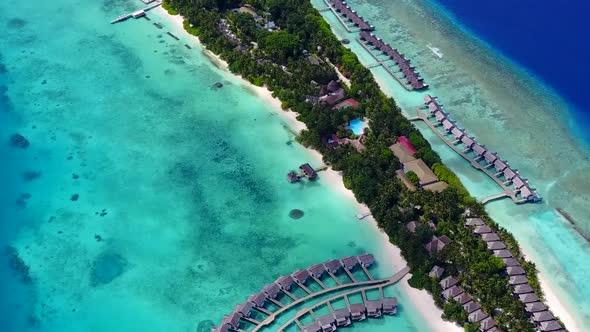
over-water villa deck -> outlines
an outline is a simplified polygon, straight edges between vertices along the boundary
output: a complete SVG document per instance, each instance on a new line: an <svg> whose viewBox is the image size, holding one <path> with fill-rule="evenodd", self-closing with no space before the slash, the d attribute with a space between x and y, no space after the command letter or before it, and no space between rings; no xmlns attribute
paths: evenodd
<svg viewBox="0 0 590 332"><path fill-rule="evenodd" d="M336 16L348 32L360 31L371 31L375 28L366 21L347 5L345 1L339 0L324 0L327 6L327 9L331 10Z"/></svg>
<svg viewBox="0 0 590 332"><path fill-rule="evenodd" d="M267 285L259 292L251 295L246 302L237 305L230 314L226 315L218 327L211 329L211 332L234 331L249 331L256 332L273 324L278 316L286 314L294 308L308 301L312 302L309 306L292 313L292 317L279 327L273 327L273 330L281 332L290 327L296 326L300 331L335 331L340 327L348 326L355 322L364 320L368 317L377 318L383 315L395 315L397 311L397 299L384 295L384 288L398 282L409 272L409 268L405 267L389 278L375 279L368 269L376 262L372 254L363 254L358 256L350 256L337 260L333 259L277 278L272 284ZM312 300L328 294L334 294L318 303ZM370 291L378 293L378 297L368 295ZM320 316L317 314L323 310L328 313ZM352 299L356 297L360 298L360 304ZM358 270L361 275L352 273ZM302 322L307 318L307 324ZM357 280L362 276L363 280Z"/></svg>
<svg viewBox="0 0 590 332"><path fill-rule="evenodd" d="M482 200L484 204L491 201L505 197L510 197L516 204L541 201L540 197L525 178L521 176L517 170L513 168L505 161L500 158L497 153L493 152L483 144L480 144L463 129L462 129L451 119L450 115L439 102L438 98L427 95L424 98L424 104L416 108L418 115L410 120L423 120L442 141L465 159L469 161L473 167L483 172L493 180L502 188L503 193L497 194ZM442 127L442 130L436 129Z"/></svg>

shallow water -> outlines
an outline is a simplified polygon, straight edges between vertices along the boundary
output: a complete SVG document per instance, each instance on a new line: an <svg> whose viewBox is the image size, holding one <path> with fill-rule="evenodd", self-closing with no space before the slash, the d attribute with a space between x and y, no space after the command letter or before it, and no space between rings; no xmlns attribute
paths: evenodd
<svg viewBox="0 0 590 332"><path fill-rule="evenodd" d="M590 272L590 245L562 218L554 211L558 206L571 214L583 231L590 235L590 179L586 176L590 170L590 153L570 121L568 106L551 90L544 86L532 76L472 36L463 31L441 12L425 0L349 0L349 4L377 28L374 33L410 58L431 88L426 92L438 96L452 116L481 142L494 149L537 188L544 200L541 204L516 206L509 200L489 204L487 209L497 222L511 231L548 281L581 327L590 325L590 288L586 280ZM423 123L418 126L445 162L456 172L473 195L481 199L499 192L494 182L472 168L464 160L445 145ZM386 92L394 97L407 114L413 116L415 107L422 102L423 93L406 91L381 68L371 69ZM354 40L355 35L347 33L330 12L322 13L339 37ZM375 60L355 41L348 46L355 51L363 63L370 64ZM439 49L444 55L440 59L428 46ZM312 0L318 8L326 6L321 0Z"/></svg>
<svg viewBox="0 0 590 332"><path fill-rule="evenodd" d="M344 195L320 181L289 186L285 177L288 171L313 158L294 141L294 137L276 113L230 75L214 67L193 40L174 41L166 32L181 33L154 13L148 14L152 21L141 19L110 26L109 20L142 6L139 1L97 1L58 0L51 2L25 1L0 4L0 25L8 22L0 39L1 61L7 72L0 74L0 84L8 88L0 112L0 178L3 184L0 190L0 245L16 248L0 258L1 291L0 306L2 331L205 331L238 303L278 276L326 259L372 251L379 261L375 274L384 277L398 269L386 258L381 234L369 224L355 220L356 208ZM359 331L428 331L424 318L418 316L404 293L393 287L401 302L401 315L358 325ZM5 144L14 131L22 134L32 142L27 150L14 149ZM292 208L304 210L304 217L294 221L288 215ZM39 177L25 182L23 172L41 172ZM25 192L32 196L19 204L15 203ZM224 82L222 89L211 88L215 82ZM154 21L166 25L162 31L153 25Z"/></svg>

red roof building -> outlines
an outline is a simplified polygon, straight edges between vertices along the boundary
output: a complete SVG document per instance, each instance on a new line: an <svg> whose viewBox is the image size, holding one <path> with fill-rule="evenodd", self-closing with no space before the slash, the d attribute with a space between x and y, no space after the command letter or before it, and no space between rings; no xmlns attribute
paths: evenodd
<svg viewBox="0 0 590 332"><path fill-rule="evenodd" d="M415 154L416 152L416 150L412 145L408 138L404 136L400 136L397 141L405 147L411 154Z"/></svg>
<svg viewBox="0 0 590 332"><path fill-rule="evenodd" d="M351 98L350 98L341 102L334 106L334 109L349 108L349 107L353 108L357 108L359 106L359 102Z"/></svg>

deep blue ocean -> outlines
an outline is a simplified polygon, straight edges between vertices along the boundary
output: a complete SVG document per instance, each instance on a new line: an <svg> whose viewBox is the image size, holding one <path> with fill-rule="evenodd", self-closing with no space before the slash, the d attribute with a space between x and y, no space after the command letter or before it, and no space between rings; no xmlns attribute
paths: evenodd
<svg viewBox="0 0 590 332"><path fill-rule="evenodd" d="M590 136L587 132L590 127L590 104L588 103L587 80L590 75L590 43L587 42L588 22L587 16L590 11L590 1L580 0L547 1L529 0L514 1L510 0L484 1L461 0L432 0L447 9L454 17L458 23L472 32L491 46L522 66L555 90L571 105L570 110L575 117L574 121L579 127L581 133L590 143Z"/></svg>

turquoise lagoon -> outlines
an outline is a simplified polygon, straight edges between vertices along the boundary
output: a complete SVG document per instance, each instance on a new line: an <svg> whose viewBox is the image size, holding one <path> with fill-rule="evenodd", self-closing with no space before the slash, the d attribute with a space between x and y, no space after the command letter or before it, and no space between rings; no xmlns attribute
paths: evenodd
<svg viewBox="0 0 590 332"><path fill-rule="evenodd" d="M562 208L573 216L581 230L590 235L590 179L587 175L590 170L590 153L571 122L568 105L547 86L465 30L440 8L425 0L349 0L349 4L376 27L375 34L405 54L417 68L430 86L427 92L408 92L381 68L371 69L386 92L395 98L408 116L413 116L415 107L420 104L425 93L437 96L454 118L480 141L495 150L521 172L538 191L544 200L540 204L516 206L508 200L491 203L487 208L492 217L514 234L525 252L536 264L543 277L581 329L590 325L590 287L586 279L590 272L590 245L554 209ZM444 161L457 173L473 195L481 199L499 192L495 183L477 171L445 145L424 124L417 124ZM346 32L331 12L322 12L338 37L353 40L349 46L366 65L375 61L355 40L355 35ZM323 0L311 0L317 8L325 7ZM442 59L434 52L442 53Z"/></svg>
<svg viewBox="0 0 590 332"><path fill-rule="evenodd" d="M239 302L279 276L328 258L373 251L379 263L374 273L382 278L400 268L387 259L382 236L374 226L356 220L357 207L348 197L321 181L291 185L286 182L286 172L308 161L319 167L308 152L294 142L294 136L278 115L236 78L213 65L193 39L183 37L183 33L155 13L148 14L152 21L141 19L110 26L111 19L141 7L140 1L90 1L58 0L46 3L40 1L0 2L0 21L3 29L0 46L0 128L0 182L0 245L13 247L0 256L0 293L0 314L2 331L207 331ZM400 297L401 315L357 325L357 331L429 331L425 323L400 288L394 287L390 291ZM13 149L6 144L10 135L18 131L31 141L29 149ZM295 221L287 216L294 207L306 212L303 218ZM167 31L182 37L181 41L172 40ZM224 82L222 89L212 88L215 82ZM158 29L153 22L163 23L165 29ZM23 177L25 171L39 175Z"/></svg>

